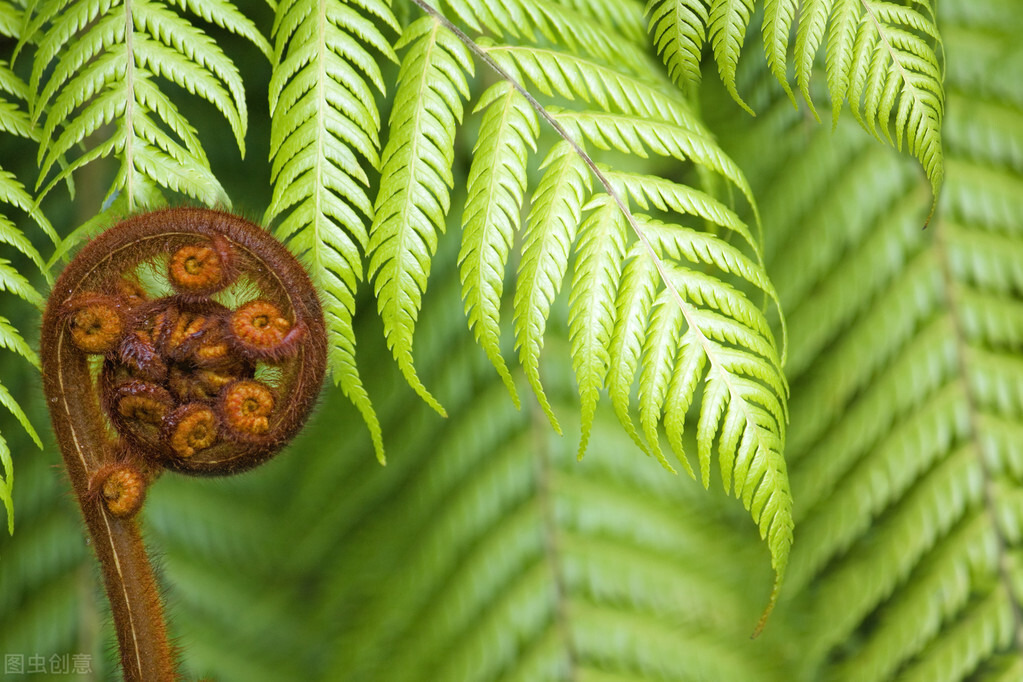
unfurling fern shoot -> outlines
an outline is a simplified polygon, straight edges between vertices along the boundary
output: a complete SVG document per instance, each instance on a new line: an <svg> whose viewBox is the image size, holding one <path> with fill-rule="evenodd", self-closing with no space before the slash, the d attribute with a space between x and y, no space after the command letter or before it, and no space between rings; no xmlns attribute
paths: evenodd
<svg viewBox="0 0 1023 682"><path fill-rule="evenodd" d="M297 260L262 228L230 214L210 210L179 208L138 215L119 223L85 246L56 282L44 315L41 345L45 395L68 472L102 567L119 641L126 680L173 680L175 668L152 570L134 518L143 505L146 489L165 468L192 475L226 475L252 468L278 453L304 423L319 393L326 365L324 321L317 293ZM239 298L245 301L234 310L227 304Z"/></svg>

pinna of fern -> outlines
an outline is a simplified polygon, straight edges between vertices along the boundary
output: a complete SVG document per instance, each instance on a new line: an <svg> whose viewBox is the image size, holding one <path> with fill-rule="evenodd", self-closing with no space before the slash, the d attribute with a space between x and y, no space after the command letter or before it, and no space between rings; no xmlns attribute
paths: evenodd
<svg viewBox="0 0 1023 682"><path fill-rule="evenodd" d="M371 88L387 92L379 62L396 58L390 43L373 22L374 18L395 31L399 27L388 5L380 1L349 5L331 2L314 3L291 0L277 5L274 22L274 70L270 85L271 147L273 194L265 215L267 222L279 220L275 234L303 259L321 293L331 342L328 357L331 375L362 414L370 432L379 461L384 462L384 448L378 418L360 377L355 356L354 316L356 288L363 275L363 257L368 247L368 223L375 215L368 193L370 179L363 167L380 168L379 141L380 117Z"/></svg>
<svg viewBox="0 0 1023 682"><path fill-rule="evenodd" d="M34 141L38 139L38 133L20 104L28 99L28 88L5 62L0 61L0 134L9 134ZM58 240L56 232L24 186L12 172L0 166L0 205L13 207L28 215L55 244ZM33 264L44 278L50 280L49 272L39 251L5 212L0 212L0 244L13 249L22 258ZM41 309L45 302L28 279L11 260L0 256L0 292L6 292ZM6 512L8 533L13 533L14 523L13 488L14 482L13 462L7 442L0 432L0 499ZM10 350L26 360L38 370L40 365L37 353L6 317L0 315L0 347ZM40 438L13 394L0 381L0 404L13 415L38 447L43 447Z"/></svg>

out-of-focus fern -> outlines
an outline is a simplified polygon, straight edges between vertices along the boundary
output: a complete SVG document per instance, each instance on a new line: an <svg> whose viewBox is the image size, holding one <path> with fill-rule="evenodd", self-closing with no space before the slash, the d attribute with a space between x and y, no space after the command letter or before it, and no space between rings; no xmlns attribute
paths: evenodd
<svg viewBox="0 0 1023 682"><path fill-rule="evenodd" d="M936 197L943 178L941 127L944 112L943 73L940 61L941 45L931 1L893 2L878 0L768 0L764 3L763 30L764 51L770 69L795 103L788 76L788 65L793 64L797 86L813 111L810 86L817 53L824 44L826 55L826 78L836 124L844 101L848 103L855 118L878 139L907 149L921 161ZM710 42L721 80L734 100L752 113L752 109L742 100L736 85L736 69L755 4L753 0L649 0L650 33L673 79L687 88L699 82L699 59L704 42ZM790 39L794 27L795 42Z"/></svg>
<svg viewBox="0 0 1023 682"><path fill-rule="evenodd" d="M766 649L735 657L731 647L748 647L748 636L771 578L752 534L737 533L717 512L708 515L695 490L687 491L651 460L620 455L632 446L609 412L599 410L587 459L577 463L574 444L553 435L539 406L515 411L503 385L462 332L457 307L460 284L452 275L450 255L441 254L432 294L440 305L426 308L418 335L423 374L449 409L450 420L437 420L399 391L384 397L379 408L385 431L396 434L387 470L365 466L365 456L349 447L325 449L310 466L295 467L287 518L308 530L290 553L286 571L308 571L316 579L295 582L316 610L309 618L323 626L315 647L331 654L321 662L325 678L342 671L346 680L454 680L661 679L782 680L783 656ZM549 397L574 427L571 364L560 361L547 376ZM567 357L566 319L554 320L547 338L561 357ZM310 442L328 441L329 423L313 424ZM328 506L338 485L351 492Z"/></svg>
<svg viewBox="0 0 1023 682"><path fill-rule="evenodd" d="M857 680L1000 680L1020 677L1019 655L1023 634L1020 557L1023 436L1023 283L1018 266L1023 249L1019 228L1023 126L1023 95L1004 78L1023 67L1017 36L1020 24L1007 2L941 3L941 26L949 57L948 110L945 133L948 174L937 213L928 230L921 230L929 193L915 170L880 151L865 134L840 123L833 134L811 129L777 97L758 106L766 122L724 139L742 164L768 129L792 149L744 165L760 167L753 177L773 243L768 263L789 317L792 342L789 369L794 399L788 452L799 537L788 572L787 598L777 617L805 621L804 679ZM799 227L816 226L812 240Z"/></svg>

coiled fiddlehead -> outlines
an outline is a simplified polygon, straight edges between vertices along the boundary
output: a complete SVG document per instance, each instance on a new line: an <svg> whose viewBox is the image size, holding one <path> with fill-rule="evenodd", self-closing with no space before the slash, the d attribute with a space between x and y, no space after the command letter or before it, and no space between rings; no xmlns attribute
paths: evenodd
<svg viewBox="0 0 1023 682"><path fill-rule="evenodd" d="M159 594L135 518L145 499L146 489L164 468L192 475L229 475L261 464L281 449L304 423L319 393L325 371L326 345L323 312L311 281L295 258L266 231L239 217L207 209L178 208L137 215L115 225L80 250L55 283L43 319L41 349L45 395L66 467L100 562L114 617L125 680L174 680L175 667L166 632Z"/></svg>

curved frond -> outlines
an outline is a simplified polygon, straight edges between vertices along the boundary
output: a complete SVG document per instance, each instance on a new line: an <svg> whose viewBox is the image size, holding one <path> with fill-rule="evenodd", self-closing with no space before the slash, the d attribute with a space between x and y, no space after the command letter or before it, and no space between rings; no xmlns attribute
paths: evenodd
<svg viewBox="0 0 1023 682"><path fill-rule="evenodd" d="M378 168L380 118L370 86L386 91L378 59L396 59L390 44L372 22L376 16L397 30L397 23L386 4L370 2L361 14L353 6L332 0L313 1L291 0L278 5L274 26L274 70L269 91L271 111L271 149L273 194L265 215L267 222L280 218L276 233L302 258L322 294L330 342L328 360L332 377L358 408L368 426L381 462L384 456L380 426L356 365L353 322L356 289L362 277L362 262L369 245L369 223L375 214L368 195L369 179L361 164Z"/></svg>
<svg viewBox="0 0 1023 682"><path fill-rule="evenodd" d="M130 207L147 205L146 182L186 194L209 205L231 204L213 173L195 130L156 82L162 78L211 103L227 119L242 155L248 114L240 72L212 39L158 0L139 2L72 3L67 0L50 0L41 6L30 24L30 35L39 42L33 61L31 88L38 93L31 102L33 120L42 120L40 153L40 186L57 163L74 152L86 138L91 138L86 150L61 168L42 193L97 158L115 155L122 161L108 197L123 189ZM262 45L251 22L225 1L182 1L183 6ZM96 133L107 136L104 141L94 141Z"/></svg>

